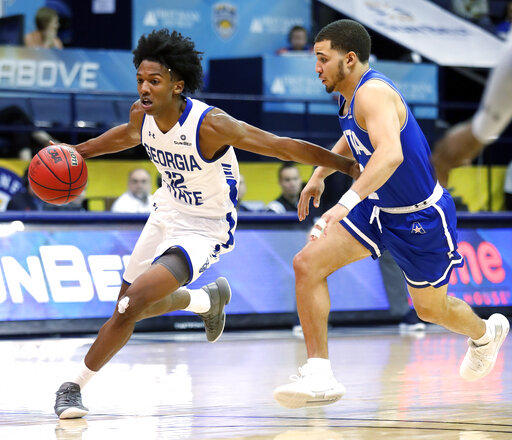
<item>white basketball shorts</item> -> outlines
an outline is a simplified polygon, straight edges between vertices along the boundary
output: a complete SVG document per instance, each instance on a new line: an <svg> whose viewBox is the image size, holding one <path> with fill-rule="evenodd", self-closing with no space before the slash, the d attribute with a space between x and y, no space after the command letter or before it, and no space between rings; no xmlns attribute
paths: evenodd
<svg viewBox="0 0 512 440"><path fill-rule="evenodd" d="M236 211L221 219L213 219L188 215L173 209L167 210L158 209L151 213L147 222L144 227L132 253L122 279L130 284L150 267L154 260L160 256L171 247L178 247L183 251L187 259L191 275L190 283L194 281L212 264L218 261L220 255L230 251L234 248L234 241L233 236L236 225Z"/></svg>

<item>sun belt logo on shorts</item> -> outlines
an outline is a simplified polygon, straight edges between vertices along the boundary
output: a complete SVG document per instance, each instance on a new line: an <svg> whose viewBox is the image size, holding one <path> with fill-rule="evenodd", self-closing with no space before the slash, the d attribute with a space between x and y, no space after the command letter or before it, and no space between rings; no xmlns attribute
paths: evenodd
<svg viewBox="0 0 512 440"><path fill-rule="evenodd" d="M422 226L419 222L414 222L412 226L411 233L418 234L425 234L426 232Z"/></svg>
<svg viewBox="0 0 512 440"><path fill-rule="evenodd" d="M207 260L199 270L199 274L200 273L204 272L208 268L210 264L209 260Z"/></svg>

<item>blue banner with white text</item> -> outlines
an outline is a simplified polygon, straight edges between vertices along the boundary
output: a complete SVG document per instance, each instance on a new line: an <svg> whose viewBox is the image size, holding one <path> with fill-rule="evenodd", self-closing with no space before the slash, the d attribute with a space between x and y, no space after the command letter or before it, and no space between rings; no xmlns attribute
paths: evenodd
<svg viewBox="0 0 512 440"><path fill-rule="evenodd" d="M18 222L14 225L6 223L0 224L0 321L23 320L97 318L110 316L117 298L124 270L140 232L140 227L130 227L63 225L56 227L23 229ZM292 265L293 257L306 242L306 232L302 230L262 229L241 229L236 232L236 246L233 251L222 256L219 262L213 265L191 286L196 289L222 275L229 279L233 292L233 297L227 311L231 314L256 313L295 313L294 275ZM465 265L452 271L447 294L463 299L472 306L512 306L512 229L463 229L459 230L459 251L465 259ZM332 311L385 310L389 307L378 263L368 258L342 268L328 278Z"/></svg>
<svg viewBox="0 0 512 440"><path fill-rule="evenodd" d="M226 1L190 0L184 2L180 0L161 0L145 1L133 0L133 46L135 47L141 35L149 33L154 29L167 28L171 31L175 30L192 39L199 51L204 52L205 58L225 58L255 56L274 53L280 48L288 45L287 38L290 28L298 24L309 30L311 0L261 0L257 1L235 0Z"/></svg>
<svg viewBox="0 0 512 440"><path fill-rule="evenodd" d="M309 109L310 113L336 114L338 110L337 99L337 94L328 95L315 70L316 57L312 55L298 55L293 57L269 56L264 56L264 94L272 96L307 99L332 99L332 104L311 103ZM412 109L417 118L437 118L438 88L438 69L436 65L430 64L419 64L385 61L376 61L371 63L371 67L389 77L395 84L406 100L418 104ZM267 111L301 113L305 112L305 105L301 103L265 103L263 108ZM428 106L421 106L421 104L428 104Z"/></svg>
<svg viewBox="0 0 512 440"><path fill-rule="evenodd" d="M70 228L63 227L21 231L17 228L0 230L0 321L18 320L65 319L107 317L112 313L122 280L122 276L130 254L139 236L140 229L106 229L102 227L76 227ZM294 275L291 262L294 256L306 242L306 232L301 230L250 230L242 229L236 232L236 246L233 251L222 256L219 262L210 267L192 286L197 288L214 280L221 275L228 278L233 291L233 297L227 309L230 314L251 313L282 313L295 311ZM364 310L387 309L388 305L378 264L369 258L336 272L329 279L332 296L333 310Z"/></svg>
<svg viewBox="0 0 512 440"><path fill-rule="evenodd" d="M78 49L55 50L49 49L36 49L8 46L0 46L0 89L49 91L108 92L124 92L136 94L136 72L132 62L132 54L127 51L117 51Z"/></svg>

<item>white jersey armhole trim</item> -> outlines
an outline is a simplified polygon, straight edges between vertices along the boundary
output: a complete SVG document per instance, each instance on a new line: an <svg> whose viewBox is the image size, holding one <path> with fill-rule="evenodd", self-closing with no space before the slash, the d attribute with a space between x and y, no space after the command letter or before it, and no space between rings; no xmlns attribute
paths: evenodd
<svg viewBox="0 0 512 440"><path fill-rule="evenodd" d="M380 81L387 85L398 94L405 108L406 112L406 118L403 124L400 129L400 133L401 132L406 128L408 122L410 109L408 107L404 99L398 90L398 89L382 79L383 78L372 78L367 81L367 82L377 80L375 81ZM363 131L363 132L368 133L368 131L364 129L359 125L355 116L355 112L354 111L353 118L355 123L357 127ZM354 103L353 106L355 106L355 95L353 99Z"/></svg>

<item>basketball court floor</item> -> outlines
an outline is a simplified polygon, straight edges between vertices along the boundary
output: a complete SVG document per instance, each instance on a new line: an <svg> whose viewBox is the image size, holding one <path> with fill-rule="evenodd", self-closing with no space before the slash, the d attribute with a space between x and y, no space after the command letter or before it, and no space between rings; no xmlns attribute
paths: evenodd
<svg viewBox="0 0 512 440"><path fill-rule="evenodd" d="M457 372L466 348L465 339L432 327L424 337L400 336L395 327L336 329L331 332L330 344L331 358L336 376L347 387L347 394L340 402L326 407L290 410L277 406L272 397L273 387L286 382L305 358L303 340L292 337L290 331L226 333L216 345L205 342L203 334L149 333L135 335L127 346L88 384L83 393L84 402L92 412L84 419L59 421L53 413L54 393L61 382L72 379L93 338L0 340L0 440L77 439L123 440L184 439L316 440L416 439L471 440L512 439L512 338L505 342L494 370L486 379L473 383L462 381Z"/></svg>

